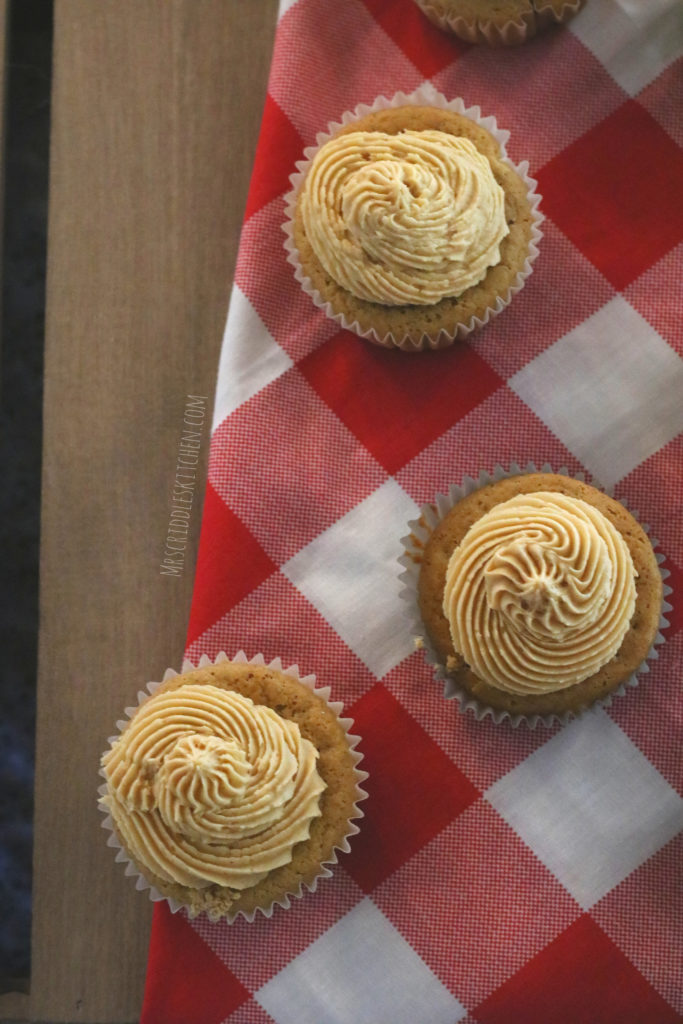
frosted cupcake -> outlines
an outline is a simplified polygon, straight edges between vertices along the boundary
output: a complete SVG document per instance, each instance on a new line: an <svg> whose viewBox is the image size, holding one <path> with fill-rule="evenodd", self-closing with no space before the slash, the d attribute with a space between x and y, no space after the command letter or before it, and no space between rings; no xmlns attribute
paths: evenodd
<svg viewBox="0 0 683 1024"><path fill-rule="evenodd" d="M291 197L290 258L304 287L318 305L341 324L378 343L410 351L442 347L487 322L507 304L529 274L540 235L538 201L524 167L514 168L504 153L504 138L490 118L486 123L456 101L449 103L440 98L444 105L394 104L372 110L337 126L302 168Z"/></svg>
<svg viewBox="0 0 683 1024"><path fill-rule="evenodd" d="M101 760L106 785L100 803L109 814L117 839L139 872L160 896L189 910L190 917L206 911L211 919L271 911L275 904L288 905L289 896L300 895L303 887L314 888L317 878L331 873L322 865L336 861L336 849L348 849L347 837L358 831L351 821L361 815L356 802L365 796L358 784L366 776L357 770L356 738L348 736L347 725L326 699L327 691L317 691L297 677L270 665L225 661L168 678L139 707Z"/></svg>
<svg viewBox="0 0 683 1024"><path fill-rule="evenodd" d="M419 554L418 603L429 646L455 688L472 698L479 706L514 716L568 716L610 696L634 676L649 654L657 637L663 593L658 561L645 531L623 505L586 483L553 473L534 473L503 478L479 488L455 503L434 527Z"/></svg>
<svg viewBox="0 0 683 1024"><path fill-rule="evenodd" d="M586 0L414 0L431 21L443 30L448 31L471 43L483 43L493 46L508 46L521 44L546 28L569 21L580 9Z"/></svg>

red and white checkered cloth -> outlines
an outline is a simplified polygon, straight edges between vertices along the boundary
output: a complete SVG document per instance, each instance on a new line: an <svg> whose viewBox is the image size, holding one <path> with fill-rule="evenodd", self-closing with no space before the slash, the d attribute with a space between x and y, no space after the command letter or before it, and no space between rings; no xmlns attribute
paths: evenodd
<svg viewBox="0 0 683 1024"><path fill-rule="evenodd" d="M683 1017L683 612L683 441L683 8L678 0L591 0L573 23L510 52L470 46L435 30L410 0L284 0L221 359L203 526L187 655L262 651L315 672L355 720L370 777L362 829L330 880L270 920L226 925L156 909L142 1024L669 1024ZM530 459L585 472L627 502L653 529L672 573L674 610L659 657L636 690L562 729L516 730L460 714L411 643L398 593L399 539L420 505L480 468ZM540 257L524 290L489 328L444 352L409 356L372 346L327 320L297 286L283 247L284 196L295 162L321 129L355 105L427 82L496 118L511 133L511 159L529 159L546 218Z"/></svg>

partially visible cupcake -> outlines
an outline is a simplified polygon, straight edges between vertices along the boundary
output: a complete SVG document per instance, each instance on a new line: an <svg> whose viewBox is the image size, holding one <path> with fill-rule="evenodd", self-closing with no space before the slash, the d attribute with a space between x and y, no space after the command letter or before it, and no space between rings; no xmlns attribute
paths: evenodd
<svg viewBox="0 0 683 1024"><path fill-rule="evenodd" d="M466 112L461 101L448 102L434 93L432 106L384 100L358 116L347 115L302 167L290 199L289 250L299 280L315 302L342 325L375 342L409 351L443 347L483 324L504 308L529 275L540 235L538 201L524 165L513 166L503 150L507 134L498 131L492 118L481 119L477 108Z"/></svg>
<svg viewBox="0 0 683 1024"><path fill-rule="evenodd" d="M646 533L624 505L584 482L553 473L531 473L502 478L475 489L446 509L423 545L417 542L414 556L419 563L418 604L430 649L457 691L471 698L480 709L492 709L506 717L556 716L563 719L607 698L632 678L649 654L657 637L664 588L657 559Z"/></svg>
<svg viewBox="0 0 683 1024"><path fill-rule="evenodd" d="M347 837L358 831L352 820L362 815L356 803L366 795L358 786L366 776L357 769L356 737L348 736L349 721L338 718L339 705L329 705L327 694L278 666L224 659L167 679L138 708L101 760L106 785L99 804L109 813L118 842L144 879L175 908L185 906L192 917L205 911L212 920L242 914L250 919L259 910L269 914L276 904L284 905L331 871L323 865L336 861L336 850L348 850Z"/></svg>
<svg viewBox="0 0 683 1024"><path fill-rule="evenodd" d="M494 46L511 46L521 44L549 26L563 23L571 19L582 7L586 0L414 0L431 21L440 28L451 32L470 43L482 43Z"/></svg>

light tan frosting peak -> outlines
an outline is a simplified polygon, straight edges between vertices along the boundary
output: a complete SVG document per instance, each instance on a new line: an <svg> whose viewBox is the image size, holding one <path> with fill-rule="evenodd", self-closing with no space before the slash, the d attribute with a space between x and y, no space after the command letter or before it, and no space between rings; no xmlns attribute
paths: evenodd
<svg viewBox="0 0 683 1024"><path fill-rule="evenodd" d="M521 694L551 692L569 687L591 676L615 656L621 645L635 609L635 568L626 543L614 526L598 509L581 500L554 491L518 495L494 507L474 524L451 556L447 570L443 606L455 648L479 678L499 689Z"/></svg>
<svg viewBox="0 0 683 1024"><path fill-rule="evenodd" d="M213 883L240 890L256 884L276 867L289 862L294 845L309 836L311 819L320 815L319 797L325 786L316 769L317 751L301 734L297 724L235 692L210 685L190 684L154 695L142 705L126 729L102 759L108 785L106 800L122 841L138 865L166 881L199 888Z"/></svg>
<svg viewBox="0 0 683 1024"><path fill-rule="evenodd" d="M483 279L489 267L500 262L499 244L509 231L505 218L503 189L496 182L488 159L467 139L434 130L417 131L407 130L396 135L379 132L353 132L335 137L320 148L308 171L301 197L301 211L306 233L319 261L334 280L358 298L386 305L432 305L447 296L457 296Z"/></svg>

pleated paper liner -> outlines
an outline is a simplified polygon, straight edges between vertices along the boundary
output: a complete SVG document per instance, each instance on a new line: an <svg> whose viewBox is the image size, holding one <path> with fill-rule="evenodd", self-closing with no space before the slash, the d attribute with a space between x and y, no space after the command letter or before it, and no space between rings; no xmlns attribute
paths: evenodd
<svg viewBox="0 0 683 1024"><path fill-rule="evenodd" d="M501 4L497 15L488 17L484 14L463 13L463 4L453 0L415 0L415 2L431 22L444 31L449 32L470 43L501 47L517 46L533 38L540 32L549 27L567 22L581 9L586 0L533 0L532 4L518 3L516 12L514 0L508 0L507 5Z"/></svg>
<svg viewBox="0 0 683 1024"><path fill-rule="evenodd" d="M605 696L576 711L556 712L545 714L513 714L505 710L493 708L481 702L456 683L439 657L428 635L420 614L418 602L418 583L424 546L436 527L460 500L486 485L509 477L534 473L553 473L584 482L584 474L570 474L565 466L556 471L547 463L538 468L532 461L522 467L514 462L507 470L497 464L492 473L482 470L476 479L465 475L461 484L452 484L447 494L437 494L433 502L422 506L419 518L408 523L409 533L402 540L405 554L398 560L404 569L399 578L404 585L400 595L408 613L410 631L417 647L423 650L425 658L433 669L436 679L443 682L443 692L446 699L457 701L462 712L472 714L478 721L488 717L497 724L505 722L514 728L522 724L532 729L567 723L590 709L609 706L616 697L623 696L629 688L638 685L638 678L649 671L649 662L658 658L657 648L665 641L661 631L670 624L664 615L672 609L666 598L672 590L664 581L671 575L664 565L664 554L654 551L663 583L663 599L657 634L645 659L635 671L615 689ZM621 499L620 503L640 523L638 514ZM659 541L649 538L653 549L657 548ZM643 530L649 535L650 527L640 522Z"/></svg>

